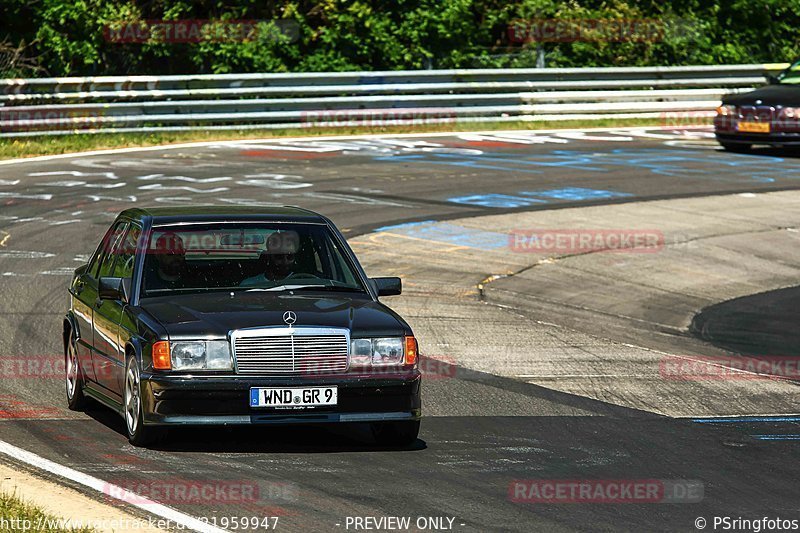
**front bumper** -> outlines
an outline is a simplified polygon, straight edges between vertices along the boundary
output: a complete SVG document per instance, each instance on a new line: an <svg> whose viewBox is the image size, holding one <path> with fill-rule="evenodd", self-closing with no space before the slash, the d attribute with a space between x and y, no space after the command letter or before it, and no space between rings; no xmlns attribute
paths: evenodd
<svg viewBox="0 0 800 533"><path fill-rule="evenodd" d="M800 122L783 120L767 117L762 118L758 121L769 125L769 133L742 132L738 129L741 122L749 120L753 117L743 117L718 116L713 120L715 135L719 143L732 144L756 144L779 145L800 145Z"/></svg>
<svg viewBox="0 0 800 533"><path fill-rule="evenodd" d="M235 376L180 376L155 374L141 375L143 422L148 425L228 425L360 422L394 420L419 420L421 416L421 401L420 396L421 380L419 370L388 376L375 377L342 375L310 379L302 377L284 378L258 378ZM261 408L251 408L249 404L251 387L309 387L335 384L338 388L338 402L337 406L296 410Z"/></svg>
<svg viewBox="0 0 800 533"><path fill-rule="evenodd" d="M715 136L719 142L729 144L756 144L779 145L789 146L794 145L800 145L800 133L783 133L761 134L752 133L726 132L716 131Z"/></svg>

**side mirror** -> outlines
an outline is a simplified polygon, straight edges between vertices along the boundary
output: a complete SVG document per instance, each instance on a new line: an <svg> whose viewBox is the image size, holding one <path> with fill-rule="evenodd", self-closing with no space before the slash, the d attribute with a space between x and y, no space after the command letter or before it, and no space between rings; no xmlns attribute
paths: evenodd
<svg viewBox="0 0 800 533"><path fill-rule="evenodd" d="M780 80L777 75L769 74L765 76L768 83L768 84L772 85L780 83Z"/></svg>
<svg viewBox="0 0 800 533"><path fill-rule="evenodd" d="M378 277L376 278L371 278L370 280L378 295L379 296L385 296L400 295L402 292L402 282L400 277Z"/></svg>
<svg viewBox="0 0 800 533"><path fill-rule="evenodd" d="M103 300L114 300L127 301L127 290L123 278L115 277L102 277L99 279L98 294L99 298Z"/></svg>

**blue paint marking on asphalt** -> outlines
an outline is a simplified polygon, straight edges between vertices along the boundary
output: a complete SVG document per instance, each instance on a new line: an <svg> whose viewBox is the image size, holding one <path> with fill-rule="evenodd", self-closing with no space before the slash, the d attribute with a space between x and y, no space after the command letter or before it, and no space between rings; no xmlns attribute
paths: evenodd
<svg viewBox="0 0 800 533"><path fill-rule="evenodd" d="M432 224L437 221L431 220L427 220L425 221L406 223L395 225L385 226L377 228L373 231L378 232L390 231L392 230L408 228L416 226Z"/></svg>
<svg viewBox="0 0 800 533"><path fill-rule="evenodd" d="M567 188L538 191L523 191L519 194L536 196L555 199L579 201L594 199L602 199L634 196L632 194L608 190L603 190L574 187L567 187Z"/></svg>
<svg viewBox="0 0 800 533"><path fill-rule="evenodd" d="M773 441L789 441L800 440L800 435L781 435L778 434L774 435L751 435L758 440Z"/></svg>
<svg viewBox="0 0 800 533"><path fill-rule="evenodd" d="M481 194L479 195L472 195L448 198L448 202L485 207L498 208L511 208L524 207L548 202L545 200L528 197L524 197L501 194Z"/></svg>
<svg viewBox="0 0 800 533"><path fill-rule="evenodd" d="M399 162L414 162L510 172L540 174L553 167L590 172L608 172L623 168L649 172L653 174L681 178L700 179L740 183L749 183L753 182L772 183L781 178L796 180L800 175L800 163L775 156L736 154L727 153L723 155L700 153L694 150L660 149L616 149L608 152L569 150L556 150L543 154L531 154L527 155L498 153L473 154L432 152L427 153L376 157L376 161ZM708 172L708 161L713 161L722 172Z"/></svg>
<svg viewBox="0 0 800 533"><path fill-rule="evenodd" d="M537 191L521 191L518 196L503 194L483 194L463 196L448 198L449 202L493 208L513 208L526 207L537 204L548 203L547 199L581 201L596 199L616 198L634 196L628 193L616 191L574 187L556 189L549 189Z"/></svg>
<svg viewBox="0 0 800 533"><path fill-rule="evenodd" d="M507 247L509 242L509 236L504 233L484 231L444 222L424 221L383 227L376 230L409 237L473 248L487 250L494 250Z"/></svg>
<svg viewBox="0 0 800 533"><path fill-rule="evenodd" d="M739 423L762 422L800 422L800 416L793 416L789 417L747 417L713 418L702 418L692 419L693 422L698 423L708 423L712 424L719 423Z"/></svg>

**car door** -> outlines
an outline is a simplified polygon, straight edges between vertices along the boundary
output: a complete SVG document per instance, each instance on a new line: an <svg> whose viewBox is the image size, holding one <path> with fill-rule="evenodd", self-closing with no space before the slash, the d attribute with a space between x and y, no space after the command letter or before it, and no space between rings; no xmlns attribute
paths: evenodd
<svg viewBox="0 0 800 533"><path fill-rule="evenodd" d="M93 358L97 383L114 399L118 401L121 399L121 387L118 375L121 371L118 367L120 359L120 350L124 350L124 346L120 348L119 324L125 302L117 300L103 300L98 297L94 300L93 308L94 340ZM96 279L98 283L101 278L113 276L116 262L121 257L122 249L122 244L127 236L127 223L119 230L119 236L112 245L100 264Z"/></svg>
<svg viewBox="0 0 800 533"><path fill-rule="evenodd" d="M79 364L85 378L91 381L96 381L95 373L91 355L93 342L93 310L94 302L97 297L97 287L90 272L97 268L101 254L97 253L84 272L75 281L71 289L72 310L76 323L76 347Z"/></svg>
<svg viewBox="0 0 800 533"><path fill-rule="evenodd" d="M76 344L80 366L85 377L91 381L97 381L92 354L94 348L93 313L98 294L97 274L103 261L115 243L121 236L121 232L125 227L125 223L121 222L110 227L92 257L84 272L76 279L71 290L72 298L72 309L75 317L78 332Z"/></svg>

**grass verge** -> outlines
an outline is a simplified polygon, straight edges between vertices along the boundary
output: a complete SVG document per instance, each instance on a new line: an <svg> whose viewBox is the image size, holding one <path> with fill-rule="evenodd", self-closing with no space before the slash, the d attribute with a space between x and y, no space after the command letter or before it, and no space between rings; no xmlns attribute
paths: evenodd
<svg viewBox="0 0 800 533"><path fill-rule="evenodd" d="M63 526L62 521L46 513L39 508L23 501L8 493L0 493L0 533L19 533L33 531L52 533L94 533L93 529L86 529L58 527L60 521Z"/></svg>
<svg viewBox="0 0 800 533"><path fill-rule="evenodd" d="M265 139L292 136L422 133L459 131L520 130L647 126L665 126L663 118L647 119L621 119L537 122L458 123L386 127L295 128L282 130L248 130L214 131L204 130L185 132L141 133L112 133L90 134L77 132L72 135L27 137L23 138L0 138L0 160L118 148L154 146L179 143L247 139Z"/></svg>

